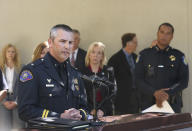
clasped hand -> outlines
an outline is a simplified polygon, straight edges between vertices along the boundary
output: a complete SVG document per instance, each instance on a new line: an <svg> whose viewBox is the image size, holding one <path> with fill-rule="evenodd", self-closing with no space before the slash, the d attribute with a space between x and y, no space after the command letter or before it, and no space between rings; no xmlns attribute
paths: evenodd
<svg viewBox="0 0 192 131"><path fill-rule="evenodd" d="M65 112L61 114L60 117L60 118L71 119L75 120L79 120L83 117L80 115L80 111L74 108L70 108L70 109L63 111Z"/></svg>
<svg viewBox="0 0 192 131"><path fill-rule="evenodd" d="M162 89L155 91L154 96L156 99L156 103L158 107L162 107L162 105L163 101L168 100L169 96L165 91L169 90L169 88L164 88L166 89Z"/></svg>

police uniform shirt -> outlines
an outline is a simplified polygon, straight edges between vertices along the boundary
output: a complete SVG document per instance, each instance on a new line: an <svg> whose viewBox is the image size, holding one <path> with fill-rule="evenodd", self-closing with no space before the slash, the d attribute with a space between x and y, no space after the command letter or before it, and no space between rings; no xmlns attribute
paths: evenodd
<svg viewBox="0 0 192 131"><path fill-rule="evenodd" d="M86 118L87 103L87 99L86 94L83 83L79 76L78 72L67 62L63 63L63 72L66 78L62 78L59 74L60 70L59 68L60 64L48 53L45 57L25 66L22 70L20 74L19 82L18 87L18 110L20 118L27 121L28 120L37 117L42 117L44 118L52 116L55 117L60 117L61 113L68 109L73 108L79 109L82 116L83 116L82 120Z"/></svg>
<svg viewBox="0 0 192 131"><path fill-rule="evenodd" d="M68 83L67 70L66 66L67 62L65 60L63 63L59 63L56 59L51 56L49 52L48 55L57 72L64 84L65 83L66 83L65 86L66 84L65 89L66 91L68 87Z"/></svg>
<svg viewBox="0 0 192 131"><path fill-rule="evenodd" d="M163 50L162 50L157 46L152 47L154 48L149 48L144 50L140 52L140 56L138 58L136 66L136 84L142 94L142 98L141 98L145 107L150 106L150 105L155 103L155 99L154 99L153 95L155 91L164 88L168 88L170 89L166 92L170 95L168 96L173 96L179 92L180 92L185 88L187 88L189 76L188 65L185 58L184 54L180 51L173 48L169 46Z"/></svg>

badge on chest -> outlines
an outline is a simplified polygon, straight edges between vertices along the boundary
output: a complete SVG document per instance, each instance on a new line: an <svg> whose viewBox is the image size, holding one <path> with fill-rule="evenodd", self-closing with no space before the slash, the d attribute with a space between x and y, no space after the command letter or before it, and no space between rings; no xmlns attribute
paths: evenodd
<svg viewBox="0 0 192 131"><path fill-rule="evenodd" d="M175 61L176 59L177 58L173 55L170 55L169 57L170 61Z"/></svg>
<svg viewBox="0 0 192 131"><path fill-rule="evenodd" d="M79 91L79 85L78 80L79 79L75 78L71 81L73 82L71 87L72 91L76 91L74 90Z"/></svg>
<svg viewBox="0 0 192 131"><path fill-rule="evenodd" d="M148 66L147 64L147 76L151 77L155 75L155 70L154 66L153 66L149 64Z"/></svg>
<svg viewBox="0 0 192 131"><path fill-rule="evenodd" d="M52 79L47 79L46 87L54 87L54 84L50 83L52 82Z"/></svg>

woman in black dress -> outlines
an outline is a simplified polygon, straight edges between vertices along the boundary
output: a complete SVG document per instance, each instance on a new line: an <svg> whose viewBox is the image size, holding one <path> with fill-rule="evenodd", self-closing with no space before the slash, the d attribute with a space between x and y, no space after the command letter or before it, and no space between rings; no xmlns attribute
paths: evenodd
<svg viewBox="0 0 192 131"><path fill-rule="evenodd" d="M89 46L86 57L85 58L85 67L82 71L81 69L82 74L89 76L91 78L98 77L104 79L113 83L115 82L112 69L104 65L106 58L104 52L105 46L103 43L99 42L94 42ZM110 96L112 96L114 90L114 86L110 84L107 84L104 80L104 84L108 85L106 86L105 86L94 84L88 81L84 80L86 91L87 92L88 106L89 110L92 115L96 113L96 112L93 108L93 86L97 87L96 88L96 97L97 109L96 107L97 112L97 116L100 117L113 114L113 104L112 100Z"/></svg>

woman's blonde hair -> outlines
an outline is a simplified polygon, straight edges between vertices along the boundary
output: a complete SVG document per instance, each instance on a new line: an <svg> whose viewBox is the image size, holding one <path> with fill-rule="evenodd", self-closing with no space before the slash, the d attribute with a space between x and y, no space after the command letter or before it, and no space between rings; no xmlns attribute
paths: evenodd
<svg viewBox="0 0 192 131"><path fill-rule="evenodd" d="M100 68L104 68L103 67L106 61L105 52L104 54L105 45L101 42L94 42L89 46L85 59L85 65L88 67L90 65L90 61L89 57L91 52L92 52L95 47L99 47L101 49L103 56L103 57L100 63Z"/></svg>
<svg viewBox="0 0 192 131"><path fill-rule="evenodd" d="M6 44L2 50L2 57L0 65L1 63L1 68L3 72L5 69L5 65L7 64L7 60L6 55L8 49L12 47L13 49L14 47L15 52L15 56L13 60L14 66L17 67L15 68L19 70L21 66L19 54L17 49L15 45L11 44L7 44L7 46Z"/></svg>
<svg viewBox="0 0 192 131"><path fill-rule="evenodd" d="M47 41L45 41L43 42L39 44L38 44L33 53L32 59L32 63L33 62L41 57L41 55L42 51L46 48L48 48L48 44Z"/></svg>

